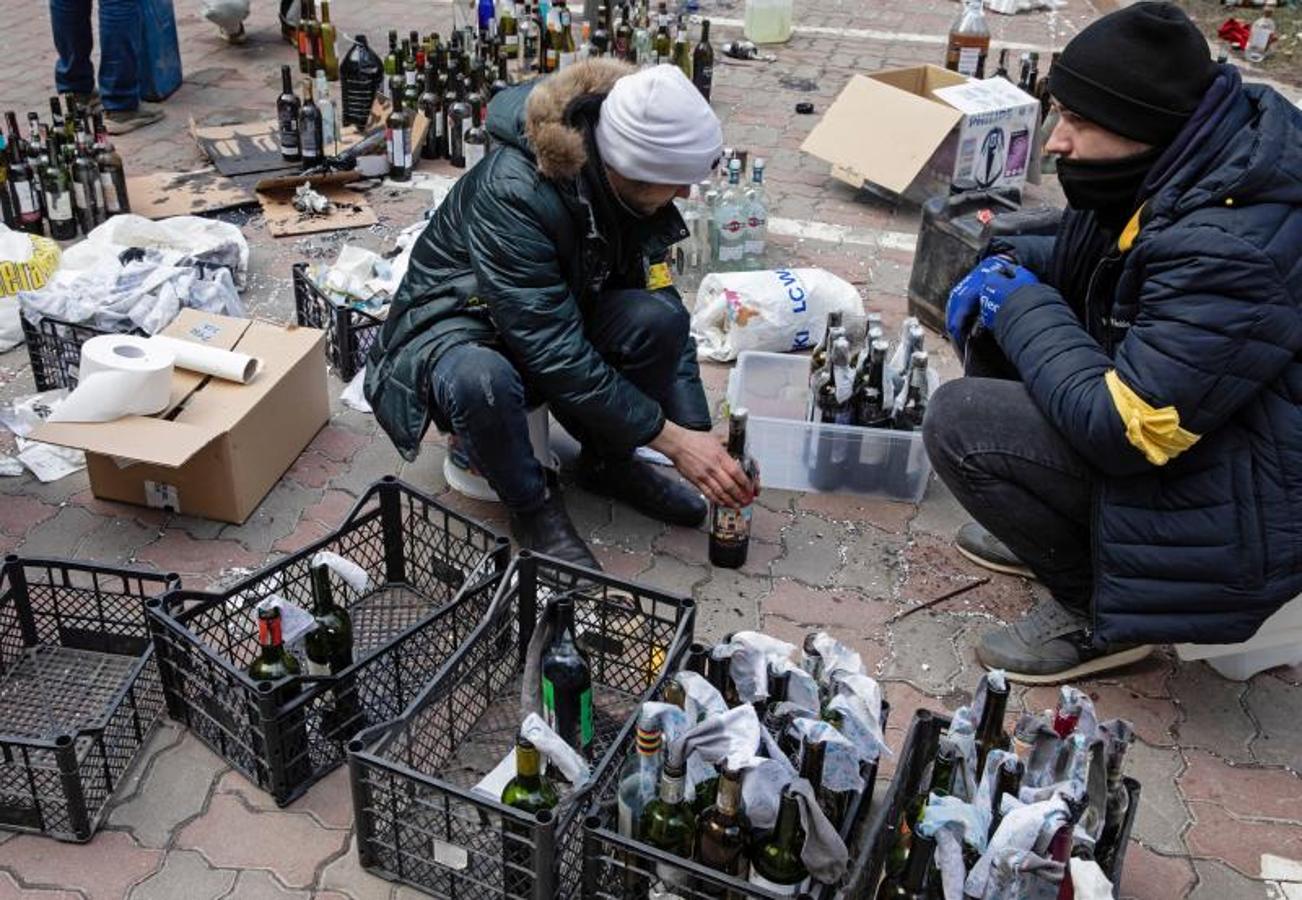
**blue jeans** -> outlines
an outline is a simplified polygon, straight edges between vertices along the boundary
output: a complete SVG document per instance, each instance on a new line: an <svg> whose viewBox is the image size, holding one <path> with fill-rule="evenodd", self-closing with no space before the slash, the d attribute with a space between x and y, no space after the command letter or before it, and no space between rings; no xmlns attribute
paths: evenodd
<svg viewBox="0 0 1302 900"><path fill-rule="evenodd" d="M529 390L525 376L500 348L466 343L446 351L432 369L432 415L439 429L454 431L467 455L512 512L528 512L538 508L546 498L545 472L533 453L528 431L527 410L547 399ZM689 318L680 301L668 295L638 290L622 290L603 293L593 319L585 322L585 334L606 361L648 396L660 402L668 419L693 430L709 430L711 422L688 331ZM587 430L581 418L551 409L559 422L588 452L605 457L628 457L630 450L612 446Z"/></svg>
<svg viewBox="0 0 1302 900"><path fill-rule="evenodd" d="M101 49L99 88L104 109L112 111L127 111L137 109L140 101L138 63L142 23L141 0L98 0ZM93 45L91 18L92 0L50 0L50 13L54 40L59 56L55 73L56 86L59 93L91 93L95 87L95 74L91 56Z"/></svg>

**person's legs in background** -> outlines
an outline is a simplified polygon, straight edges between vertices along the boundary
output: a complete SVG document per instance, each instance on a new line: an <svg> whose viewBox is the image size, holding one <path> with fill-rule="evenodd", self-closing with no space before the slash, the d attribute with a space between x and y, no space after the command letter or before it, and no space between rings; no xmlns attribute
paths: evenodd
<svg viewBox="0 0 1302 900"><path fill-rule="evenodd" d="M463 449L509 510L513 534L520 546L592 568L600 568L574 528L557 493L549 492L543 467L535 456L529 436L526 391L520 374L506 357L490 347L464 343L445 352L433 369L431 391L435 422L454 431Z"/></svg>
<svg viewBox="0 0 1302 900"><path fill-rule="evenodd" d="M100 51L99 86L108 128L111 134L122 134L161 120L165 114L159 106L141 103L140 93L140 69L144 62L140 57L140 45L143 22L143 10L140 0L97 0L99 9Z"/></svg>
<svg viewBox="0 0 1302 900"><path fill-rule="evenodd" d="M688 429L708 431L712 424L692 352L688 353L690 317L680 300L670 292L629 289L605 292L599 299L597 307L585 322L585 333L604 359L644 393L661 404L668 419ZM629 447L616 447L585 431L580 422L570 421L560 413L557 420L584 446L578 469L579 484L589 491L623 501L646 515L673 524L695 526L704 520L708 507L696 489L637 460Z"/></svg>
<svg viewBox="0 0 1302 900"><path fill-rule="evenodd" d="M1102 652L1091 645L1090 614L1093 577L1090 519L1095 473L1038 409L1024 385L1017 381L967 377L942 385L931 398L922 430L925 446L936 471L965 509L1035 573L1053 595L1013 626L985 633L977 649L978 657L987 667L1005 669L1014 680L1035 683L1070 679L1132 662L1148 653L1150 648L1114 647Z"/></svg>
<svg viewBox="0 0 1302 900"><path fill-rule="evenodd" d="M72 94L89 96L95 90L95 77L92 59L93 39L91 20L92 0L50 0L50 14L53 37L58 56L55 71L55 83L58 94Z"/></svg>

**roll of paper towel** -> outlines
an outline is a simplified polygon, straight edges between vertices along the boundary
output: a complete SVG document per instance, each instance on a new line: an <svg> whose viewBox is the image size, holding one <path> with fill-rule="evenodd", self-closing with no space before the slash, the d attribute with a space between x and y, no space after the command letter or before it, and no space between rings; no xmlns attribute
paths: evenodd
<svg viewBox="0 0 1302 900"><path fill-rule="evenodd" d="M252 380L259 368L259 359L244 354L206 346L195 342L182 340L162 335L156 335L149 339L156 345L165 349L173 355L177 367L210 375L246 385Z"/></svg>
<svg viewBox="0 0 1302 900"><path fill-rule="evenodd" d="M169 350L144 338L128 335L99 335L82 344L78 385L49 417L50 422L106 422L128 415L151 415L163 411L169 403L174 357Z"/></svg>

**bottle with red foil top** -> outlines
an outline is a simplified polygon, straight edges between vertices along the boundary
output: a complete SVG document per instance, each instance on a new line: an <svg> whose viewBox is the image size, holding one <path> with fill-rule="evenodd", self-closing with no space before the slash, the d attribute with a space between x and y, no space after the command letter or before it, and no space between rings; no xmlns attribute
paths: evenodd
<svg viewBox="0 0 1302 900"><path fill-rule="evenodd" d="M1078 693L1069 688L1063 688L1060 694L1059 702L1055 711L1053 726L1055 733L1062 739L1067 739L1076 729L1082 713L1082 704Z"/></svg>
<svg viewBox="0 0 1302 900"><path fill-rule="evenodd" d="M301 668L297 660L284 646L282 634L282 622L279 607L266 607L258 610L258 622L260 653L249 666L248 673L254 681L276 681L300 674Z"/></svg>

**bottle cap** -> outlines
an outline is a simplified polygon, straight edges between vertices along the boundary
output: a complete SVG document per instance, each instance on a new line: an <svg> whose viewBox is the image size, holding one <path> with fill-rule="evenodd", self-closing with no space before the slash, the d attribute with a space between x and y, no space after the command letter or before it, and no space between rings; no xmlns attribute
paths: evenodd
<svg viewBox="0 0 1302 900"><path fill-rule="evenodd" d="M814 114L815 108L813 102L804 101L796 104L795 110L797 114L806 115Z"/></svg>

